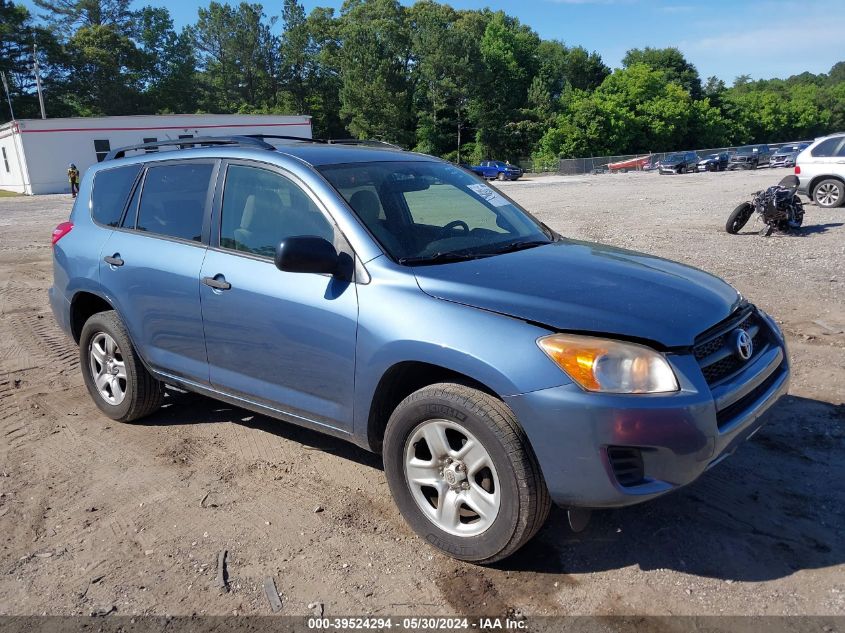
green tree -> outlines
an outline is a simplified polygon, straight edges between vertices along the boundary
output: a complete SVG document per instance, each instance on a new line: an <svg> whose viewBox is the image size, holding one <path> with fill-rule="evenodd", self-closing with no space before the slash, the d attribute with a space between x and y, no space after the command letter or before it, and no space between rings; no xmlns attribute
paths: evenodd
<svg viewBox="0 0 845 633"><path fill-rule="evenodd" d="M340 112L352 135L359 138L381 139L407 146L412 144L415 119L412 104L413 90L409 75L411 60L410 37L405 19L405 10L397 0L347 0L342 7L340 33L342 52L340 58L341 84L340 95L341 107Z"/></svg>
<svg viewBox="0 0 845 633"><path fill-rule="evenodd" d="M191 112L197 110L198 104L195 83L196 58L190 32L183 30L180 34L174 30L172 18L166 8L148 7L143 8L137 13L135 24L136 37L142 56L142 79L144 86L145 109L150 112Z"/></svg>
<svg viewBox="0 0 845 633"><path fill-rule="evenodd" d="M56 67L51 62L59 53L58 43L50 32L36 24L30 12L24 7L6 0L0 0L0 70L6 74L10 95L17 118L26 118L39 116L39 107L35 89L35 80L31 68L33 61L33 43L37 42L40 51L39 58L45 92L49 93L52 89ZM9 120L10 114L4 93L0 105L0 121Z"/></svg>
<svg viewBox="0 0 845 633"><path fill-rule="evenodd" d="M693 99L699 99L702 95L702 88L699 74L695 66L688 62L679 49L674 47L662 48L645 47L644 49L632 49L627 52L622 61L623 67L627 68L635 64L645 64L656 70L662 70L666 75L667 80L678 84L684 88Z"/></svg>
<svg viewBox="0 0 845 633"><path fill-rule="evenodd" d="M66 45L69 73L62 100L79 114L87 116L125 114L138 112L141 107L141 69L143 65L142 55L133 42L119 31L115 24L84 26L77 29Z"/></svg>
<svg viewBox="0 0 845 633"><path fill-rule="evenodd" d="M34 0L35 5L47 11L42 17L49 25L67 38L71 38L78 29L87 27L110 26L115 28L117 32L127 35L131 33L135 15L131 9L131 0Z"/></svg>
<svg viewBox="0 0 845 633"><path fill-rule="evenodd" d="M304 9L298 0L284 0L282 13L283 29L280 39L280 57L281 79L287 98L285 103L290 105L296 113L306 113L309 109L309 94L312 88L316 50L308 29L308 23Z"/></svg>
<svg viewBox="0 0 845 633"><path fill-rule="evenodd" d="M471 102L470 109L477 129L476 140L482 154L504 158L517 158L531 149L526 143L525 129L518 122L524 120L524 113L528 92L538 68L537 51L540 39L533 30L501 12L496 12L488 23L480 43L480 53L484 66L476 85L476 95Z"/></svg>
<svg viewBox="0 0 845 633"><path fill-rule="evenodd" d="M430 0L424 0L415 4L407 11L412 51L411 82L415 89L414 103L418 116L416 131L416 151L438 154L458 154L458 143L466 123L468 106L474 79L479 70L478 45L474 34L463 19L461 14L450 7Z"/></svg>
<svg viewBox="0 0 845 633"><path fill-rule="evenodd" d="M209 6L198 10L198 21L191 31L197 52L201 73L202 97L201 106L205 109L216 112L255 111L275 105L278 95L278 43L271 30L276 18L266 19L262 5L242 2L236 7L212 1Z"/></svg>

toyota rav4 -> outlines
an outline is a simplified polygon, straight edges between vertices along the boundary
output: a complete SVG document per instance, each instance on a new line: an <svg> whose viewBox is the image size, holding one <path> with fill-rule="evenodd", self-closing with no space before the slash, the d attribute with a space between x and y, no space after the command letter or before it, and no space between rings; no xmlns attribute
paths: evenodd
<svg viewBox="0 0 845 633"><path fill-rule="evenodd" d="M624 506L649 500L691 483L759 429L763 414L787 389L789 370L784 339L775 322L726 283L706 272L653 256L561 237L482 179L434 157L389 149L237 137L196 139L197 147L124 156L151 148L143 145L116 151L86 172L70 218L53 232L54 282L49 295L57 322L78 343L84 382L98 408L113 420L130 421L155 413L169 385L203 394L277 419L341 437L382 455L387 483L404 518L425 541L459 559L488 564L512 554L541 528L552 502L569 509L573 525L582 522L586 509Z"/></svg>

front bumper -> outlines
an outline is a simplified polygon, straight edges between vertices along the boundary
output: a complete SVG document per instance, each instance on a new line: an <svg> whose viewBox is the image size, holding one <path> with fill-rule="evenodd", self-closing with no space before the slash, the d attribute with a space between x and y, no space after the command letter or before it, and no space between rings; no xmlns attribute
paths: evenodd
<svg viewBox="0 0 845 633"><path fill-rule="evenodd" d="M504 398L523 426L537 457L552 499L561 506L596 508L626 506L646 501L693 482L705 471L733 452L737 446L755 433L763 422L762 415L788 390L789 370L785 347L778 345L750 363L728 383L712 389L706 384L695 359L690 356L669 356L681 384L681 392L669 395L619 395L588 393L573 384ZM636 452L641 457L642 477L632 485L621 484L612 459L618 449Z"/></svg>

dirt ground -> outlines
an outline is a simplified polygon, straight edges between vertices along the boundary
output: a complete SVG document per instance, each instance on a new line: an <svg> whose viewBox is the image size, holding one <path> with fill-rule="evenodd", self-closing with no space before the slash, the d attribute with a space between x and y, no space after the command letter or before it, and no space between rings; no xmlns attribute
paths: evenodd
<svg viewBox="0 0 845 633"><path fill-rule="evenodd" d="M0 614L270 614L261 583L273 576L286 614L305 615L323 608L326 614L505 614L514 608L529 616L555 614L637 615L642 614L845 614L845 432L845 209L824 211L810 205L801 236L726 235L723 228L729 212L754 190L777 181L784 173L764 171L670 177L640 174L533 178L500 186L563 235L636 249L690 263L722 276L781 321L789 340L794 373L790 396L769 414L767 425L732 457L684 490L643 506L596 513L585 533L570 533L563 512L555 509L540 535L517 555L491 569L452 561L427 547L404 525L390 498L379 458L345 443L193 395L173 393L162 411L141 423L123 425L107 420L93 405L83 385L75 346L55 327L45 293L51 282L50 231L68 215L71 199L63 196L0 198L0 592ZM226 548L231 592L222 594L215 584L217 555Z"/></svg>

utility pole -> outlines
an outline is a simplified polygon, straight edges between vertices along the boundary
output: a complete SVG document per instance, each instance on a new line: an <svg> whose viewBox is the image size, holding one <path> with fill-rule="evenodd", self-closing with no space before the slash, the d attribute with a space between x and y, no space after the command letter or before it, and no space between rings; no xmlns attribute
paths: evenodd
<svg viewBox="0 0 845 633"><path fill-rule="evenodd" d="M41 115L41 119L47 119L46 114L42 90L37 53L37 48L35 40L35 36L33 33L33 70L35 75L37 91L38 95Z"/></svg>
<svg viewBox="0 0 845 633"><path fill-rule="evenodd" d="M462 122L460 119L460 114L459 114L457 126L457 163L460 164L461 162L461 154L460 156L461 148L461 132Z"/></svg>
<svg viewBox="0 0 845 633"><path fill-rule="evenodd" d="M2 83L5 90L10 111L11 119L14 122L15 118L11 100L6 76L5 72L0 72L0 76L2 76Z"/></svg>

